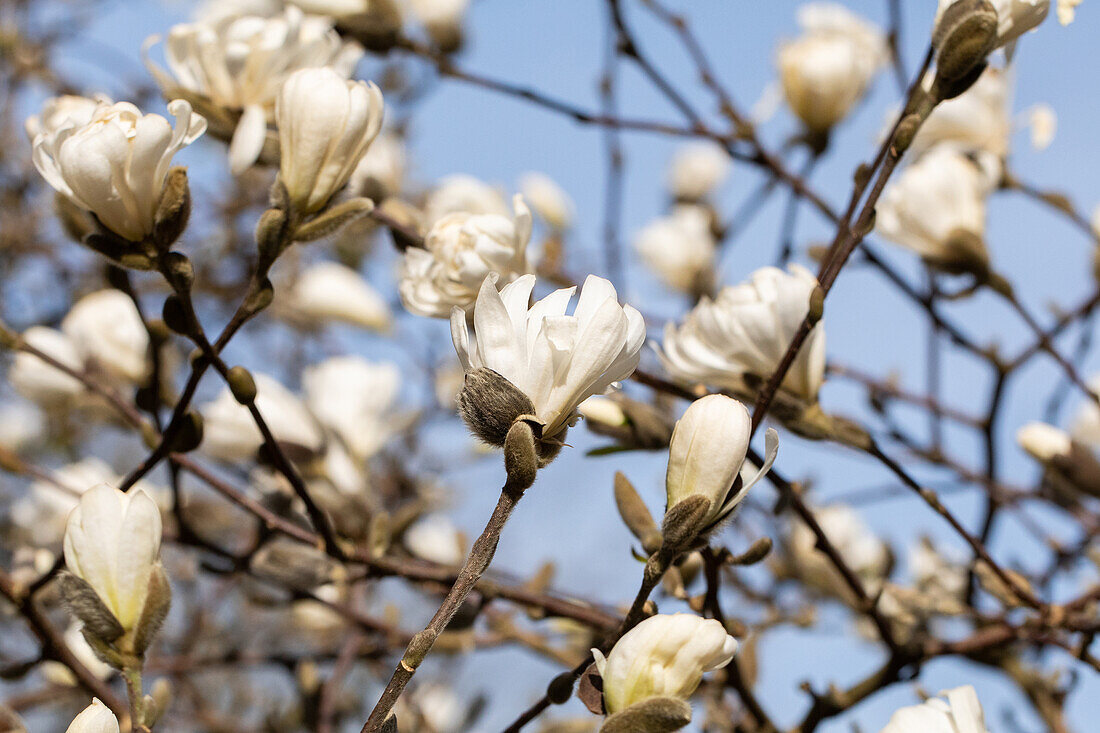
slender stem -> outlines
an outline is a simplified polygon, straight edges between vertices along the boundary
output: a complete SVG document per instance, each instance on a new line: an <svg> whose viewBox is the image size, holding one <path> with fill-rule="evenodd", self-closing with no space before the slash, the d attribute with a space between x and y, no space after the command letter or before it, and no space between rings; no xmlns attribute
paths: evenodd
<svg viewBox="0 0 1100 733"><path fill-rule="evenodd" d="M397 700L423 660L490 564L496 550L502 530L525 490L515 488L509 481L503 488L495 508L483 531L474 544L449 592L424 630L414 635L386 687L363 727L361 733L374 733L381 731Z"/></svg>

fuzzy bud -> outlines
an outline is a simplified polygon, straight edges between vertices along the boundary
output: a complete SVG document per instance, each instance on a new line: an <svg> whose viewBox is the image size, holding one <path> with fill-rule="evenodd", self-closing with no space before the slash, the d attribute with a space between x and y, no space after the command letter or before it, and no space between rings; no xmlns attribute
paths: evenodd
<svg viewBox="0 0 1100 733"><path fill-rule="evenodd" d="M244 367L239 365L230 368L226 376L226 381L235 400L241 405L248 406L256 400L257 388L251 373Z"/></svg>
<svg viewBox="0 0 1100 733"><path fill-rule="evenodd" d="M530 398L500 374L485 366L466 372L464 386L457 399L460 414L472 432L479 438L490 445L503 446L509 430L519 416L534 414L534 407Z"/></svg>
<svg viewBox="0 0 1100 733"><path fill-rule="evenodd" d="M162 251L172 246L186 228L191 210L191 202L187 171L185 167L177 166L168 171L154 217L154 227L152 235L156 247Z"/></svg>
<svg viewBox="0 0 1100 733"><path fill-rule="evenodd" d="M957 0L943 12L934 29L932 41L937 51L937 76L944 81L955 81L966 77L977 66L983 63L997 43L998 13L989 0Z"/></svg>
<svg viewBox="0 0 1100 733"><path fill-rule="evenodd" d="M681 729L691 722L691 707L685 700L663 697L653 697L637 703L608 717L599 730L599 733L667 733Z"/></svg>

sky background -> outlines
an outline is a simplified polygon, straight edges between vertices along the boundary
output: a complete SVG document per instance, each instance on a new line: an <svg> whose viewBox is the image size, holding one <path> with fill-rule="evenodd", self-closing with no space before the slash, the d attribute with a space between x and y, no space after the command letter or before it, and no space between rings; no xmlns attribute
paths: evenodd
<svg viewBox="0 0 1100 733"><path fill-rule="evenodd" d="M410 114L410 177L423 186L448 173L469 173L512 192L521 173L540 170L560 183L576 202L577 225L567 245L567 271L608 275L601 238L606 167L600 130L509 97L445 79ZM558 567L556 588L610 603L630 601L642 570L629 556L630 537L615 515L611 489L613 471L623 469L658 513L663 505L664 455L585 458L583 452L602 443L581 428L569 435L575 448L542 472L504 533L496 566L523 574L552 558ZM1065 192L1088 215L1100 200L1100 147L1095 143L1100 81L1094 73L1100 8L1086 1L1074 25L1063 29L1053 17L1021 42L1014 66L1014 110L1021 113L1009 168L1024 181ZM459 58L461 67L532 87L587 109L596 110L606 28L604 4L595 0L479 0L468 15L469 45ZM991 202L988 242L995 267L1008 276L1029 308L1048 324L1050 303L1071 307L1092 292L1090 240L1047 211L1014 193L998 193ZM897 370L905 387L922 390L926 329L921 314L888 288L877 273L852 264L829 296L825 317L829 359L881 375ZM759 697L780 723L794 724L809 704L799 682L851 684L878 664L880 652L851 633L849 616L827 608L814 630L771 632L760 648ZM775 43L796 34L795 1L695 0L669 4L686 12L718 75L743 110L750 107L774 79ZM191 15L188 3L115 2L58 57L66 73L116 97L134 81L148 81L139 57L142 40ZM444 675L461 690L487 692L494 700L479 730L498 730L538 695L557 669L527 653L500 649L445 668L429 663L422 676ZM892 73L882 73L860 109L840 129L810 183L837 209L847 201L853 167L873 152L877 135L900 95ZM815 502L883 483L886 472L861 456L782 434L778 466L787 477L813 478ZM664 168L678 141L644 133L624 133L626 166L623 241L667 207ZM1060 372L1041 356L1012 385L1000 431L1001 475L1027 486L1037 471L1012 441L1016 426L1040 417ZM926 665L920 683L931 692L966 683L977 686L992 731L1014 731L1004 720L1004 708L1012 706L1022 731L1043 728L1001 676L970 664L946 659ZM468 461L467 442L450 444L456 467L439 476L453 494L448 514L474 536L495 503L500 474L499 457ZM905 578L904 549L922 533L963 553L961 542L923 505L909 497L861 504L860 513L903 556L897 577ZM643 49L709 119L720 125L711 100L675 38L632 2L625 3ZM719 284L735 284L775 258L785 194L772 196L764 210L720 257ZM1031 340L1017 316L984 294L947 310L980 343L999 341L1011 355ZM658 335L660 323L681 316L687 302L664 289L639 266L631 266L620 294L653 318L650 335ZM818 728L824 733L880 729L896 707L917 701L911 685L900 683ZM619 97L622 116L683 123L677 113L629 64L622 64ZM946 360L945 401L972 412L984 411L989 374L964 356ZM905 0L902 47L907 69L914 70L925 51L935 1ZM1035 544L1012 519L1004 519L994 543L996 557L1027 568L1037 555ZM1045 152L1031 149L1022 112L1039 103L1051 104L1058 114L1057 136ZM727 217L762 180L761 172L738 163L716 202ZM1100 681L1085 680L1068 704L1077 731L1089 731L1100 711ZM867 417L860 390L834 379L822 389L825 410ZM211 139L180 157L213 182L224 175L222 145ZM404 316L397 334L432 342L441 356L449 352L447 325ZM795 243L801 249L832 236L828 224L808 208L801 215ZM340 330L333 337L338 348L382 359L393 347ZM769 148L777 149L798 127L782 108L760 131ZM949 508L974 527L983 498L972 490L949 496ZM369 278L392 295L394 256L380 250L369 265ZM969 465L978 465L978 444L967 435L948 432L948 449ZM877 248L917 282L915 258L882 242ZM749 514L727 538L734 551L747 546L758 523ZM879 24L887 23L886 0L845 3ZM1053 514L1041 510L1035 517L1054 532L1066 531ZM449 424L433 429L442 447L458 430ZM772 500L770 485L753 489L762 506ZM425 619L409 615L402 624L411 629ZM648 352L642 362L654 370L657 360ZM923 436L923 420L908 425ZM1076 333L1059 343L1071 349ZM575 700L561 712L579 712ZM1085 374L1100 369L1093 357ZM235 356L248 365L247 348ZM1081 586L1060 588L1068 597ZM680 610L666 600L661 611Z"/></svg>

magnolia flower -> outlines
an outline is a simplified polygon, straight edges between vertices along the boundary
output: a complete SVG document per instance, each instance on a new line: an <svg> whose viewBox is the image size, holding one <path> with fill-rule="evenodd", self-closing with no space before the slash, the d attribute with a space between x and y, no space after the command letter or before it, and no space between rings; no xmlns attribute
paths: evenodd
<svg viewBox="0 0 1100 733"><path fill-rule="evenodd" d="M1036 28L1046 17L1049 11L1050 0L990 0L997 13L998 21L997 37L994 48L1007 46L1006 52L1010 57L1016 41L1024 34ZM957 0L940 0L935 20L937 26L946 9L954 4Z"/></svg>
<svg viewBox="0 0 1100 733"><path fill-rule="evenodd" d="M801 266L790 264L788 273L770 266L757 270L748 283L723 288L715 299L704 297L688 315L681 326L666 325L663 342L658 353L669 373L678 379L741 391L747 391L746 376L765 380L774 372L807 314L811 295L818 284L816 278ZM783 381L782 387L806 401L816 401L818 391L824 379L825 357L824 322L819 322L811 332Z"/></svg>
<svg viewBox="0 0 1100 733"><path fill-rule="evenodd" d="M294 5L309 13L320 15L325 15L339 18L366 13L375 5L379 4L379 0L288 0Z"/></svg>
<svg viewBox="0 0 1100 733"><path fill-rule="evenodd" d="M30 446L40 443L45 436L47 427L45 416L40 408L32 403L20 400L16 402L6 402L0 405L0 447L16 453Z"/></svg>
<svg viewBox="0 0 1100 733"><path fill-rule="evenodd" d="M1048 463L1058 457L1069 457L1072 447L1072 439L1070 434L1054 426L1039 422L1030 422L1019 428L1016 434L1017 441L1021 448L1038 461L1042 463Z"/></svg>
<svg viewBox="0 0 1100 733"><path fill-rule="evenodd" d="M891 559L888 547L873 534L856 512L846 505L836 504L814 510L814 515L823 532L848 566L867 586L877 587L890 566ZM796 574L806 582L826 592L837 593L846 598L849 594L848 588L826 555L817 548L817 537L805 523L800 521L793 525L789 537L790 559Z"/></svg>
<svg viewBox="0 0 1100 733"><path fill-rule="evenodd" d="M644 620L620 638L606 657L596 649L592 650L603 684L604 701L607 712L613 714L652 697L668 697L686 700L697 689L704 673L722 668L732 660L737 650L737 640L728 634L720 622L685 613L655 615Z"/></svg>
<svg viewBox="0 0 1100 733"><path fill-rule="evenodd" d="M461 363L466 371L484 367L497 372L531 400L537 418L543 422L543 439L555 438L573 422L577 406L591 395L603 393L613 382L627 378L637 366L646 331L641 314L630 305L620 305L613 284L592 274L585 280L573 316L565 313L576 287L557 290L528 307L535 280L534 275L524 275L498 292L491 274L482 285L473 311L474 336L470 335L463 309L455 307L451 315L452 338Z"/></svg>
<svg viewBox="0 0 1100 733"><path fill-rule="evenodd" d="M20 350L15 356L7 378L18 393L36 403L45 406L60 405L81 394L85 388L79 380L44 362L36 355ZM22 341L58 362L78 372L83 370L83 358L71 339L61 332L44 326L33 326L22 334Z"/></svg>
<svg viewBox="0 0 1100 733"><path fill-rule="evenodd" d="M93 698L92 704L83 710L72 722L67 729L65 733L119 733L120 727L117 719L110 709L97 698Z"/></svg>
<svg viewBox="0 0 1100 733"><path fill-rule="evenodd" d="M445 51L455 50L461 42L463 18L469 4L469 0L408 0L408 5L413 14L422 25L433 41Z"/></svg>
<svg viewBox="0 0 1100 733"><path fill-rule="evenodd" d="M919 705L901 708L895 712L880 733L988 733L985 723L982 709L975 690L972 686L968 685L941 692L937 698L932 698Z"/></svg>
<svg viewBox="0 0 1100 733"><path fill-rule="evenodd" d="M511 216L506 201L497 189L469 175L457 174L443 177L428 195L424 208L424 218L429 226L450 213L481 214L495 214L507 217Z"/></svg>
<svg viewBox="0 0 1100 733"><path fill-rule="evenodd" d="M1072 23L1075 17L1076 7L1080 5L1083 0L1058 0L1057 5L1057 14L1060 24L1064 26Z"/></svg>
<svg viewBox="0 0 1100 733"><path fill-rule="evenodd" d="M449 519L442 515L437 514L420 518L407 529L403 536L404 543L411 553L422 559L448 566L458 566L463 562L465 555L461 534Z"/></svg>
<svg viewBox="0 0 1100 733"><path fill-rule="evenodd" d="M47 100L43 105L41 113L27 118L24 125L28 140L33 144L39 134L52 135L63 129L74 127L82 127L90 122L100 104L111 104L105 96L99 95L94 99L77 95L61 95Z"/></svg>
<svg viewBox="0 0 1100 733"><path fill-rule="evenodd" d="M694 401L676 424L671 437L666 477L667 511L683 500L698 495L710 500L710 510L699 525L704 528L713 527L731 514L753 485L769 471L777 451L778 435L774 429L767 430L766 464L753 477L738 487L735 493L730 493L745 461L750 439L751 418L747 409L738 401L716 393Z"/></svg>
<svg viewBox="0 0 1100 733"><path fill-rule="evenodd" d="M77 301L61 323L61 329L87 364L111 376L136 384L143 382L149 370L148 352L149 346L148 332L132 300L124 293L115 289L106 289L91 293Z"/></svg>
<svg viewBox="0 0 1100 733"><path fill-rule="evenodd" d="M670 163L667 174L667 182L670 191L676 199L695 201L703 199L715 191L727 178L730 168L730 157L722 147L713 141L700 141L683 145L677 149Z"/></svg>
<svg viewBox="0 0 1100 733"><path fill-rule="evenodd" d="M1089 398L1081 406L1076 413L1070 427L1070 433L1073 439L1096 449L1100 448L1100 408ZM1087 385L1092 392L1096 393L1100 392L1100 375L1096 375L1088 380Z"/></svg>
<svg viewBox="0 0 1100 733"><path fill-rule="evenodd" d="M199 409L204 419L202 449L210 455L224 461L238 461L253 458L263 443L263 438L248 409L234 398L229 388L225 387L216 399ZM319 452L325 442L320 428L301 400L274 378L264 374L253 374L257 392L255 404L277 441L297 445L313 453Z"/></svg>
<svg viewBox="0 0 1100 733"><path fill-rule="evenodd" d="M595 395L583 401L577 409L586 422L615 427L626 425L629 419L617 400L601 395Z"/></svg>
<svg viewBox="0 0 1100 733"><path fill-rule="evenodd" d="M290 290L286 308L294 315L300 315L311 321L320 322L331 320L344 322L374 330L386 330L390 327L391 316L388 306L381 296L366 281L358 272L335 262L323 262L313 265L301 274Z"/></svg>
<svg viewBox="0 0 1100 733"><path fill-rule="evenodd" d="M800 7L797 20L805 32L800 38L782 44L779 50L778 63L784 95L791 109L813 133L823 134L845 117L864 95L874 75L888 60L888 49L884 35L876 28L837 3L817 2Z"/></svg>
<svg viewBox="0 0 1100 733"><path fill-rule="evenodd" d="M647 266L672 288L692 293L707 289L704 281L711 277L716 243L710 224L710 216L704 208L696 205L677 205L670 215L656 219L645 226L637 235L634 242L635 248Z"/></svg>
<svg viewBox="0 0 1100 733"><path fill-rule="evenodd" d="M952 147L942 146L930 151L904 170L900 176L886 188L877 207L876 230L882 236L915 252L928 262L950 271L971 271L988 266L988 255L984 242L986 200L995 182L967 157Z"/></svg>
<svg viewBox="0 0 1100 733"><path fill-rule="evenodd" d="M278 16L233 15L204 22L179 24L170 29L165 45L165 57L171 74L147 62L149 69L166 95L194 94L200 96L214 105L242 112L232 135L229 151L230 167L234 174L242 173L257 159L264 145L268 122L273 121L276 98L281 87L296 70L307 68L332 67L345 78L350 76L363 52L356 44L345 43L327 18L304 15L298 8L288 7Z"/></svg>
<svg viewBox="0 0 1100 733"><path fill-rule="evenodd" d="M234 16L249 16L270 17L281 13L285 6L284 0L203 0L192 16L200 23L213 24Z"/></svg>
<svg viewBox="0 0 1100 733"><path fill-rule="evenodd" d="M306 369L302 377L302 384L308 407L316 419L339 436L353 457L362 461L376 454L397 429L390 412L400 387L400 370L392 363L373 363L357 356L338 356Z"/></svg>
<svg viewBox="0 0 1100 733"><path fill-rule="evenodd" d="M567 230L572 225L574 205L568 194L550 177L538 172L529 172L520 177L519 188L526 200L530 202L531 208L553 229L557 231Z"/></svg>
<svg viewBox="0 0 1100 733"><path fill-rule="evenodd" d="M1011 121L1009 113L1010 78L1007 72L990 66L969 89L960 96L938 104L920 127L909 148L909 154L915 158L942 145L954 146L962 152L991 158L990 163L983 163L983 167L1000 162L1009 152Z"/></svg>
<svg viewBox="0 0 1100 733"><path fill-rule="evenodd" d="M383 131L375 139L361 159L349 178L348 185L349 190L357 194L376 200L380 200L400 193L405 174L406 160L404 144L398 136L388 131Z"/></svg>
<svg viewBox="0 0 1100 733"><path fill-rule="evenodd" d="M64 540L64 555L68 570L87 583L126 632L134 629L142 618L154 573L159 565L159 553L161 538L161 517L156 504L141 488L125 493L103 483L86 491L69 517Z"/></svg>
<svg viewBox="0 0 1100 733"><path fill-rule="evenodd" d="M493 214L451 213L436 221L424 239L424 248L410 247L405 250L399 290L404 306L413 314L430 317L449 317L453 307L470 310L486 277L494 272L500 284L507 284L531 270L526 254L532 227L532 216L520 195L513 198L514 218Z"/></svg>
<svg viewBox="0 0 1100 733"><path fill-rule="evenodd" d="M276 101L275 114L280 140L280 179L286 188L292 207L300 213L308 214L320 210L337 191L343 187L381 128L383 113L382 93L374 83L347 80L331 69L326 67L300 70L291 75L282 87Z"/></svg>
<svg viewBox="0 0 1100 733"><path fill-rule="evenodd" d="M73 120L52 134L42 134L35 137L33 158L36 167L49 184L80 207L94 213L103 226L126 240L140 241L153 232L156 209L174 155L201 135L206 130L206 120L193 112L189 102L177 99L167 105L175 120L175 128L164 118L155 114L144 115L131 103L100 104L88 124L80 125Z"/></svg>

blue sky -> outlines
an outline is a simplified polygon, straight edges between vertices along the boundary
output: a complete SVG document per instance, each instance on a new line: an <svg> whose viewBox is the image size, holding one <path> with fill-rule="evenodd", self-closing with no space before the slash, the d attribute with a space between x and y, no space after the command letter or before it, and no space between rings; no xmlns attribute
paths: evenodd
<svg viewBox="0 0 1100 733"><path fill-rule="evenodd" d="M568 246L570 272L607 274L600 247L605 173L601 131L515 99L446 79L411 115L412 179L425 184L447 173L469 173L512 190L523 171L542 170L561 184L577 202L577 227ZM573 431L575 449L544 472L507 529L498 555L502 567L524 573L550 557L558 567L557 586L607 602L627 602L637 585L642 567L629 559L629 536L614 517L610 476L623 466L656 512L662 506L663 457L583 458L584 450L598 444L582 430ZM1015 135L1010 167L1023 180L1067 193L1087 216L1100 201L1100 147L1096 143L1096 26L1100 10L1085 2L1074 25L1064 29L1052 18L1021 43L1015 65L1015 110L1046 102L1058 112L1058 134L1049 150L1033 151L1023 130ZM479 0L470 12L470 43L459 65L539 90L595 111L605 29L604 4L595 0ZM1074 305L1091 292L1091 243L1078 231L1018 194L1002 193L991 204L988 242L995 265L1013 280L1028 308L1049 323L1049 304ZM919 313L886 288L878 274L855 266L844 272L829 299L826 314L829 358L884 376L895 369L907 387L922 389L925 328ZM795 35L795 1L696 0L669 4L686 11L718 74L743 109L751 106L774 77L774 48L779 39ZM783 631L769 636L760 651L762 703L783 723L795 723L808 702L798 683L852 682L874 667L879 653L850 634L843 615L825 612L821 626L810 632ZM63 69L116 97L132 80L148 81L139 59L140 42L191 12L184 3L113 2L85 36L67 45ZM889 73L881 75L868 99L837 133L827 157L814 172L811 184L837 208L847 199L853 167L870 155L887 112L898 100L897 86ZM520 652L494 651L465 664L459 686L476 691L495 678L485 731L498 728L542 690L555 669ZM813 477L818 500L885 481L885 472L858 456L783 435L778 465L787 476ZM645 133L627 133L623 241L667 206L663 168L677 142ZM1014 428L1040 415L1060 375L1050 362L1039 357L1011 389L1001 431L1002 474L1024 485L1034 480L1036 470L1014 446ZM1040 729L1027 708L997 674L947 659L928 665L920 681L929 692L964 683L976 684L993 730L1003 728L1002 709L1011 704L1027 731ZM642 48L710 120L716 121L713 104L673 36L627 2ZM720 283L734 283L775 258L784 195L776 196L721 260ZM907 497L860 507L868 522L903 551L910 539L924 533L961 550L959 542L931 512ZM475 534L494 503L499 466L493 458L456 469L444 477L454 492L452 517ZM987 295L947 309L980 343L999 341L1010 355L1030 340L1019 319ZM624 116L683 123L676 112L629 64L623 64L619 97ZM852 723L877 732L895 707L915 701L911 686L897 685L818 729L826 733L849 730ZM989 375L963 357L946 360L945 399L974 412L983 409ZM633 266L623 295L660 319L678 317L686 304ZM912 71L924 53L935 2L907 0L904 4L902 49ZM728 216L761 180L759 171L737 164L717 204ZM1000 558L1027 565L1035 544L1008 519L993 545ZM860 392L840 382L827 384L822 397L826 410L866 417ZM1068 706L1079 731L1088 730L1100 684L1085 681ZM801 248L832 235L824 221L806 209L795 240ZM761 131L769 147L776 150L797 126L782 110ZM950 497L949 507L973 526L981 499L971 491ZM977 442L952 432L947 446L969 464L977 465ZM420 322L402 326L446 346L446 324ZM886 23L886 0L845 3L876 22ZM877 248L915 279L913 258L881 242ZM393 257L379 252L369 277L386 284ZM377 344L344 334L342 343L372 356ZM211 141L195 160L213 161L220 149ZM729 535L735 549L752 540L744 534ZM1057 518L1042 512L1037 518L1057 530ZM221 176L214 164L197 170ZM1094 356L1086 373L1100 369Z"/></svg>

